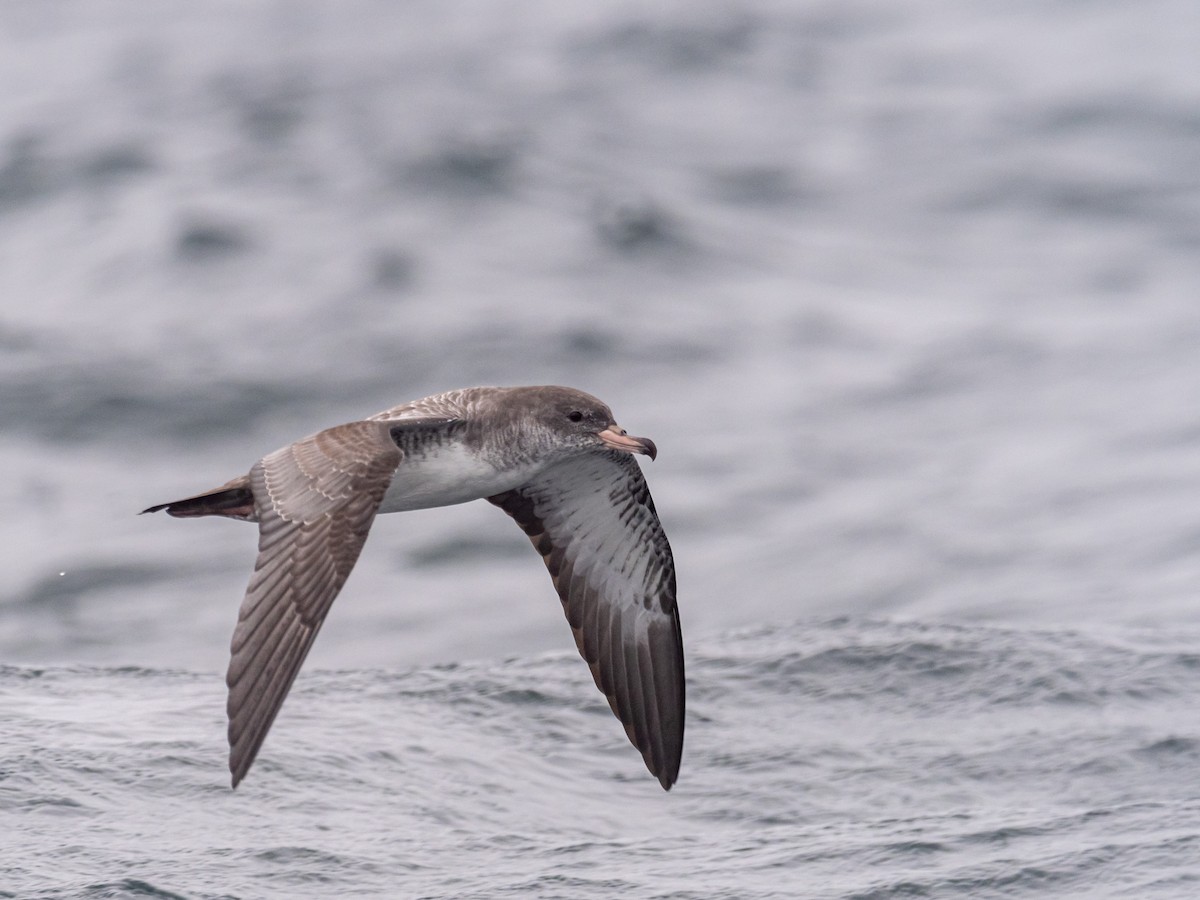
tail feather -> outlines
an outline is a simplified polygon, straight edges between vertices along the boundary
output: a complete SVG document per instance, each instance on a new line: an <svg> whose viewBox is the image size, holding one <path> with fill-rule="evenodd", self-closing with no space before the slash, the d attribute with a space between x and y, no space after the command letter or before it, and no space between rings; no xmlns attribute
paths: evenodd
<svg viewBox="0 0 1200 900"><path fill-rule="evenodd" d="M179 500L152 506L142 511L143 515L164 510L173 517L197 517L214 515L252 521L256 519L253 496L247 476L242 476L219 488Z"/></svg>

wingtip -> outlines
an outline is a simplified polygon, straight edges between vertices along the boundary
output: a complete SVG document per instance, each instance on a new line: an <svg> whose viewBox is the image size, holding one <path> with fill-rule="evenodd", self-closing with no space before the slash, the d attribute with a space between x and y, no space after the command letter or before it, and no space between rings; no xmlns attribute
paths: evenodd
<svg viewBox="0 0 1200 900"><path fill-rule="evenodd" d="M677 781L680 769L680 759L676 758L672 764L669 763L660 770L656 772L652 770L652 774L656 777L664 791L670 791Z"/></svg>
<svg viewBox="0 0 1200 900"><path fill-rule="evenodd" d="M231 788L235 790L248 774L253 762L253 757L248 762L242 755L238 754L236 745L231 738L229 745L228 767L230 774Z"/></svg>

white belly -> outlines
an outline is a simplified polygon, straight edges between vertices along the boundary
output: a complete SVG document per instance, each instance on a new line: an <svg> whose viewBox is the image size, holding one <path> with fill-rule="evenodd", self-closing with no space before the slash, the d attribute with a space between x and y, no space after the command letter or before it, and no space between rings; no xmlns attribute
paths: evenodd
<svg viewBox="0 0 1200 900"><path fill-rule="evenodd" d="M456 442L443 445L427 456L405 459L399 466L379 508L379 514L452 505L482 498L513 489L525 481L531 473L523 469L498 471L495 467Z"/></svg>

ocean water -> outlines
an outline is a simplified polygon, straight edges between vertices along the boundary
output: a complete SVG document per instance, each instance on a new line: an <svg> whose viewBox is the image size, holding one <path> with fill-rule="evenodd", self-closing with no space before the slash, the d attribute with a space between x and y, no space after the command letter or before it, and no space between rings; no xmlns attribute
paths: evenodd
<svg viewBox="0 0 1200 900"><path fill-rule="evenodd" d="M231 897L1194 897L1200 888L1200 75L1200 8L1188 0L1129 3L609 3L258 2L187 5L111 1L0 4L0 494L4 517L0 620L0 895L22 898ZM249 525L136 516L140 508L220 484L296 437L430 393L471 384L572 384L606 399L625 428L656 440L660 458L643 466L677 559L690 710L681 781L665 794L645 771L575 653L545 571L520 530L487 503L381 518L246 783L231 792L225 768L223 667L256 544Z"/></svg>
<svg viewBox="0 0 1200 900"><path fill-rule="evenodd" d="M1192 640L1102 641L1076 633L837 619L741 631L691 642L690 731L684 775L669 795L647 776L571 653L403 669L312 670L301 680L248 780L234 793L225 785L221 684L208 673L132 667L6 667L0 674L7 723L3 754L7 897L147 897L368 896L431 897L999 897L1026 896L1183 897L1195 892L1200 803L1193 790L1200 743L1189 724L1200 685L1200 657Z"/></svg>

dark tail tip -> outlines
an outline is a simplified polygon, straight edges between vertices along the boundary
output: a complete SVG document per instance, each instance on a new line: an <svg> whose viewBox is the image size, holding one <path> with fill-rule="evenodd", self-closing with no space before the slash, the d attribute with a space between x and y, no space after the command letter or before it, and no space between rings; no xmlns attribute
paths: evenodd
<svg viewBox="0 0 1200 900"><path fill-rule="evenodd" d="M158 512L164 510L173 517L195 517L215 515L241 519L252 519L255 515L253 496L249 488L242 487L220 489L193 497L153 506L143 510L141 514Z"/></svg>

